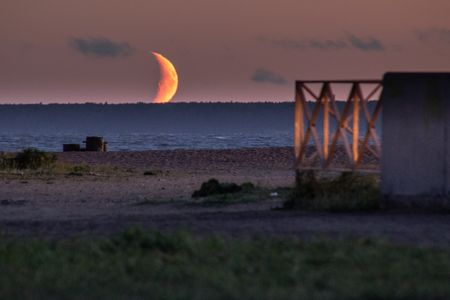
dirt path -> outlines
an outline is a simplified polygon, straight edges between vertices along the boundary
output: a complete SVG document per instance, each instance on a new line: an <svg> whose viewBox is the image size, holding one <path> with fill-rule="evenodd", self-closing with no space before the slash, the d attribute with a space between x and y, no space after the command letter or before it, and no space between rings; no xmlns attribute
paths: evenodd
<svg viewBox="0 0 450 300"><path fill-rule="evenodd" d="M1 219L0 226L4 234L16 236L42 236L56 238L85 235L91 236L115 234L129 227L139 227L166 231L179 230L187 230L202 234L222 234L228 236L282 236L297 237L302 239L359 237L364 238L379 238L399 243L446 247L450 247L450 219L448 215L382 213L360 214L346 214L312 213L277 211L270 210L278 204L275 200L255 204L233 205L225 207L206 207L183 203L158 204L129 207L119 207L106 209L96 213L91 210L79 210L77 214L33 219L15 218ZM41 210L53 209L48 207Z"/></svg>

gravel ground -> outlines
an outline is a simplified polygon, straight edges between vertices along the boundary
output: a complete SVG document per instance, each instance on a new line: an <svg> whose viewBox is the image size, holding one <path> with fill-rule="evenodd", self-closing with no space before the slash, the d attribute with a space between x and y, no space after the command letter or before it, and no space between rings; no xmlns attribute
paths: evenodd
<svg viewBox="0 0 450 300"><path fill-rule="evenodd" d="M450 247L450 216L443 214L428 214L389 212L350 214L314 213L275 210L282 205L282 199L270 196L270 188L293 186L294 181L292 148L265 148L261 149L226 150L192 150L92 153L58 153L58 160L66 162L116 166L128 170L117 174L93 174L82 176L37 176L25 177L0 175L0 230L9 237L38 236L53 238L63 238L77 236L91 236L115 234L131 226L168 230L186 229L202 234L220 234L228 236L285 236L306 239L322 238L373 237L396 242L431 246ZM211 176L223 181L241 183L250 181L267 190L267 194L262 194L260 201L223 205L201 204L189 199L192 192ZM157 176L143 176L143 170L159 170Z"/></svg>

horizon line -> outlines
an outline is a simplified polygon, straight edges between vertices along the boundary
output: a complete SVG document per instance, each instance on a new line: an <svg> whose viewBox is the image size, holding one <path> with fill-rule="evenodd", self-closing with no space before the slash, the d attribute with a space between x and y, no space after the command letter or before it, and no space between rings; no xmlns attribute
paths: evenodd
<svg viewBox="0 0 450 300"><path fill-rule="evenodd" d="M181 101L165 103L141 102L89 102L91 101L83 102L50 102L46 103L42 102L18 103L7 102L3 103L0 102L0 106L3 105L65 105L118 105L155 105L159 106L179 104L247 104L270 103L276 104L281 103L294 103L294 100L274 100L272 101L266 100L264 101Z"/></svg>

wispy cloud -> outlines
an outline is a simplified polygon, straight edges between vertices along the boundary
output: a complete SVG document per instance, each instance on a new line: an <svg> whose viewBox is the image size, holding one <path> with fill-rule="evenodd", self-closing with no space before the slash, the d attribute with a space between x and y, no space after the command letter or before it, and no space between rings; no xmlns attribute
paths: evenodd
<svg viewBox="0 0 450 300"><path fill-rule="evenodd" d="M424 43L439 43L450 46L450 29L440 28L430 28L432 29L420 30L416 30L415 34L418 40Z"/></svg>
<svg viewBox="0 0 450 300"><path fill-rule="evenodd" d="M348 47L346 42L343 40L329 40L331 39L323 40L312 39L307 42L310 48L325 50L335 50L344 49Z"/></svg>
<svg viewBox="0 0 450 300"><path fill-rule="evenodd" d="M374 51L384 51L386 48L379 38L371 37L362 37L351 34L347 34L345 37L333 39L301 39L297 40L293 39L276 39L258 38L260 42L268 43L275 46L287 49L298 50L306 50L310 49L327 51L336 50L348 50L353 49L365 52Z"/></svg>
<svg viewBox="0 0 450 300"><path fill-rule="evenodd" d="M284 85L288 83L288 81L283 77L282 76L271 71L263 68L258 68L253 74L251 78L252 81L260 83L269 83L279 85Z"/></svg>
<svg viewBox="0 0 450 300"><path fill-rule="evenodd" d="M75 50L87 56L104 57L109 57L113 58L118 57L128 56L134 53L135 49L130 46L127 42L116 42L106 38L73 38L69 40L69 45Z"/></svg>
<svg viewBox="0 0 450 300"><path fill-rule="evenodd" d="M381 51L385 49L385 47L380 40L373 37L369 37L365 38L359 37L352 34L351 35L350 33L348 38L353 48L363 51Z"/></svg>
<svg viewBox="0 0 450 300"><path fill-rule="evenodd" d="M270 44L279 47L287 49L302 50L306 49L307 47L305 41L296 40L290 39L275 39L259 38L258 40L261 42Z"/></svg>

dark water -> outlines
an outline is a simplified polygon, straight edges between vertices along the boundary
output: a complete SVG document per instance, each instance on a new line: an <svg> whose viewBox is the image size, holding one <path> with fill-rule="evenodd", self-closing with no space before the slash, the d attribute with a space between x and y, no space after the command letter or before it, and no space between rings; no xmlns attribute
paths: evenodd
<svg viewBox="0 0 450 300"><path fill-rule="evenodd" d="M248 133L222 134L113 134L103 135L108 143L108 150L113 151L130 151L153 150L182 149L221 149L255 147L268 147L293 146L293 137L292 132L273 132L264 134ZM0 151L19 151L25 148L32 147L47 151L62 151L62 144L67 143L77 143L82 144L86 136L79 134L72 134L60 133L58 134L0 134Z"/></svg>
<svg viewBox="0 0 450 300"><path fill-rule="evenodd" d="M236 148L293 146L294 102L284 102L282 103L180 103L164 105L130 104L107 105L93 104L9 105L0 105L0 151L19 151L25 148L33 147L47 151L62 151L62 144L71 143L81 144L87 136L102 136L107 140L109 151L127 151L185 149L225 149ZM316 123L319 139L322 139L323 112L319 112ZM360 138L366 131L365 120L361 114L360 123ZM339 126L334 118L330 118L330 134ZM374 103L369 103L370 114L375 109ZM381 124L377 124L377 132L381 135ZM339 103L339 111L343 110L343 104ZM310 111L314 108L311 103Z"/></svg>

